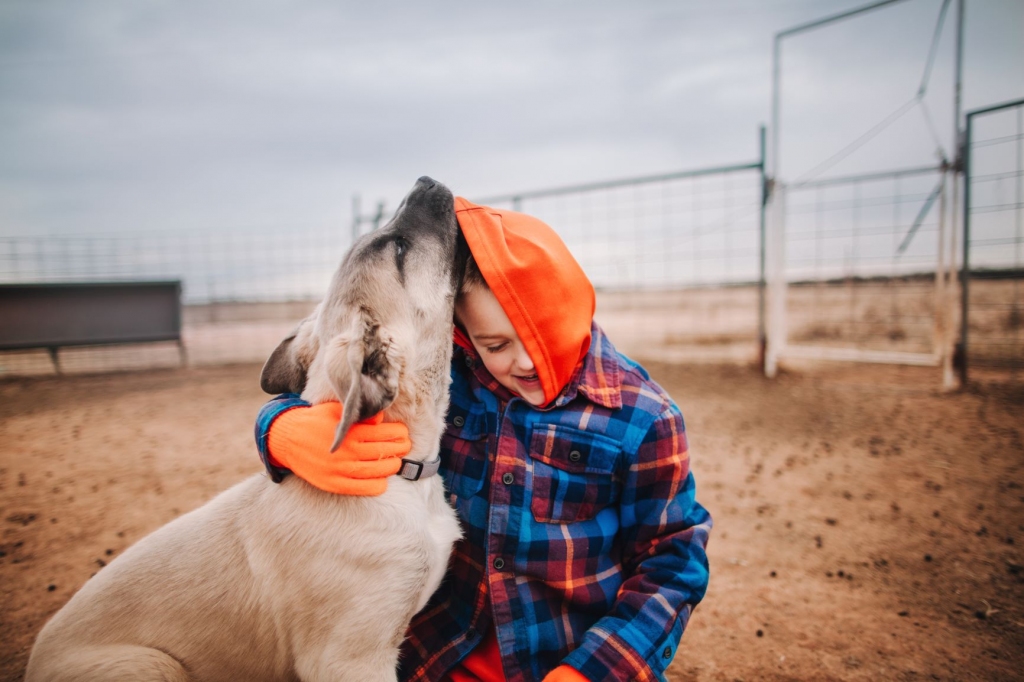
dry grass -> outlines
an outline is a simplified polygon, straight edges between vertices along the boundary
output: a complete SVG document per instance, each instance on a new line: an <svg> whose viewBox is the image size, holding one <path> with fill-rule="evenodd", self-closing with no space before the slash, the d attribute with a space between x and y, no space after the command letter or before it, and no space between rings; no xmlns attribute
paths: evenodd
<svg viewBox="0 0 1024 682"><path fill-rule="evenodd" d="M596 318L626 354L675 362L709 362L752 363L758 356L758 292L754 286L670 291L599 292ZM926 277L797 285L789 287L787 315L790 342L796 344L926 353L933 352L936 300L932 281ZM314 307L311 301L273 304L223 304L186 308L183 333L190 366L263 361L277 344ZM1024 280L976 280L971 283L972 307L970 333L972 366L1024 367ZM60 358L65 373L80 373L178 366L180 360L175 344L163 344L63 349ZM0 354L0 376L52 375L50 357L43 350ZM959 329L959 302L951 293L954 328Z"/></svg>

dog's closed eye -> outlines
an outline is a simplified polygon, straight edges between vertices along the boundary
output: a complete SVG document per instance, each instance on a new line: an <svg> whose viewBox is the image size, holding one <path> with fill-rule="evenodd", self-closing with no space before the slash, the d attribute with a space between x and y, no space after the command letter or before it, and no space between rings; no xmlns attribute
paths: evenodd
<svg viewBox="0 0 1024 682"><path fill-rule="evenodd" d="M407 239L403 237L396 237L394 241L395 245L395 252L396 266L398 273L400 282L405 286L405 256L410 245Z"/></svg>

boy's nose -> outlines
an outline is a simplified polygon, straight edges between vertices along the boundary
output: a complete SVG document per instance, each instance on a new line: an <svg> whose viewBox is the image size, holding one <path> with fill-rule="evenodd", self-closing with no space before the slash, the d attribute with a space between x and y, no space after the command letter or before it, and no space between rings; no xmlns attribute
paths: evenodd
<svg viewBox="0 0 1024 682"><path fill-rule="evenodd" d="M517 364L520 369L526 372L532 372L534 369L534 365L530 357L523 346L520 346L518 355L516 359Z"/></svg>

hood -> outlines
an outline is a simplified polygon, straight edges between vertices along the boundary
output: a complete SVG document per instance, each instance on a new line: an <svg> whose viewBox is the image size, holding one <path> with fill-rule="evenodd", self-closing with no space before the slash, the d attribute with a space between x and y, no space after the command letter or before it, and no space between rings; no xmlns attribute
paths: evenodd
<svg viewBox="0 0 1024 682"><path fill-rule="evenodd" d="M476 205L458 196L455 200L455 209L460 228L485 280L510 320L537 369L546 404L554 400L571 379L589 349L596 300L593 286L560 237L544 222L525 214Z"/></svg>

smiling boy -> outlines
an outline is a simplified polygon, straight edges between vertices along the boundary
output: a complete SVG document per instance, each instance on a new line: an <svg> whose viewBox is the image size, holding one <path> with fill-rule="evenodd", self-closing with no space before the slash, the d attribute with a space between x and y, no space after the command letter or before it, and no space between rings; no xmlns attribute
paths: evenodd
<svg viewBox="0 0 1024 682"><path fill-rule="evenodd" d="M456 545L445 581L410 625L398 672L401 680L510 680L663 680L694 606L703 598L709 577L705 548L712 519L696 500L682 416L672 399L635 363L619 353L593 320L595 289L555 232L540 220L518 213L477 206L459 197L454 209L472 255L456 304L456 327L448 426L441 443L441 467L450 501L459 516L465 537ZM282 464L320 488L332 489L324 471L345 467L347 438L340 453L329 454L329 442L310 444L308 438L290 437L312 418L332 427L338 415L310 416L314 409L282 412L271 402L257 428L262 457L277 479Z"/></svg>

